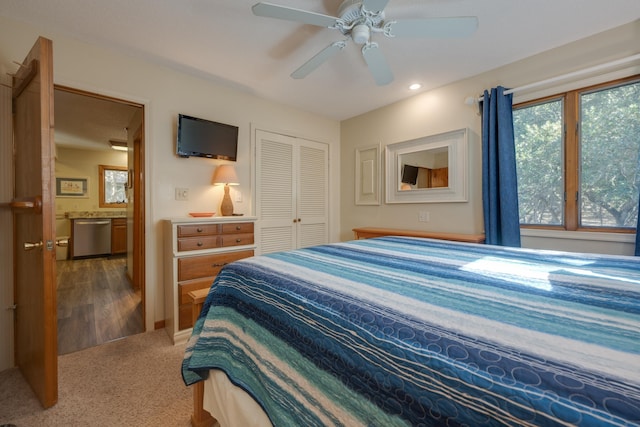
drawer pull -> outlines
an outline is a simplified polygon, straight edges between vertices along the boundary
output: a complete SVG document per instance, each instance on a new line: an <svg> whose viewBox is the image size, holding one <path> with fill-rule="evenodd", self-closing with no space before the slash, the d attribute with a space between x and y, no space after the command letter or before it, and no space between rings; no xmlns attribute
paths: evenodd
<svg viewBox="0 0 640 427"><path fill-rule="evenodd" d="M241 226L236 226L236 230L241 230Z"/></svg>
<svg viewBox="0 0 640 427"><path fill-rule="evenodd" d="M236 243L238 243L242 242L242 239L238 238L236 239Z"/></svg>
<svg viewBox="0 0 640 427"><path fill-rule="evenodd" d="M203 242L199 241L197 243L198 248L199 247L203 246Z"/></svg>
<svg viewBox="0 0 640 427"><path fill-rule="evenodd" d="M203 229L200 227L198 227L196 231L199 233L203 232Z"/></svg>
<svg viewBox="0 0 640 427"><path fill-rule="evenodd" d="M229 263L224 262L226 263L216 263L212 264L212 267L222 267L228 264Z"/></svg>

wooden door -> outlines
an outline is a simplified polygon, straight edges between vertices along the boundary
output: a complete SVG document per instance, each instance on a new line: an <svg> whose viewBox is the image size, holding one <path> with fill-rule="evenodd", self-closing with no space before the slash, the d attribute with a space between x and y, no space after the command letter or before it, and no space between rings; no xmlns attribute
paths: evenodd
<svg viewBox="0 0 640 427"><path fill-rule="evenodd" d="M54 118L53 101L53 72L52 41L41 37L36 42L13 79L14 127L14 198L11 204L14 212L14 294L16 319L15 324L15 356L16 364L42 404L46 408L53 406L58 400L57 355L57 320L56 303L54 173L55 165L53 129Z"/></svg>

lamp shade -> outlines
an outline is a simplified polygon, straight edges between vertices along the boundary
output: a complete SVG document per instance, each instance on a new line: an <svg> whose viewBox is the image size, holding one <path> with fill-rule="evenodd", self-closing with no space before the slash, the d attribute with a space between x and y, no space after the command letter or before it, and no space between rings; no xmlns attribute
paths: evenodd
<svg viewBox="0 0 640 427"><path fill-rule="evenodd" d="M215 170L213 177L213 185L239 185L238 178L234 166L230 165L219 165Z"/></svg>

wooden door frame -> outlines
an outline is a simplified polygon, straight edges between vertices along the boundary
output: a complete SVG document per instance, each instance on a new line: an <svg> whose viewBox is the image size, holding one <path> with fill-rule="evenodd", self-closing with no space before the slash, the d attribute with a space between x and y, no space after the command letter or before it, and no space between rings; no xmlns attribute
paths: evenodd
<svg viewBox="0 0 640 427"><path fill-rule="evenodd" d="M145 190L145 167L144 132L145 124L144 105L143 107L142 122L140 127L135 133L133 139L134 146L133 163L133 172L132 174L134 194L133 225L133 264L134 268L133 277L133 286L141 291L142 317L143 331L146 331L146 317L145 254Z"/></svg>
<svg viewBox="0 0 640 427"><path fill-rule="evenodd" d="M132 233L133 231L133 274L131 278L133 288L141 290L141 298L143 331L147 331L146 322L146 277L145 270L146 266L145 257L146 252L145 239L145 226L146 222L145 215L145 144L145 124L146 108L143 103L128 100L102 94L88 90L83 90L60 84L54 84L54 89L65 91L76 94L119 103L137 107L142 109L142 122L139 129L135 129L133 139L133 181L134 207Z"/></svg>

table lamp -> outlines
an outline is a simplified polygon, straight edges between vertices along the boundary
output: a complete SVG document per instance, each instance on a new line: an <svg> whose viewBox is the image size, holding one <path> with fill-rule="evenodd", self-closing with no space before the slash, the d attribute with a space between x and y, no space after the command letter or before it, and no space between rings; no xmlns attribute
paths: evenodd
<svg viewBox="0 0 640 427"><path fill-rule="evenodd" d="M213 178L213 185L224 185L224 194L220 208L220 212L222 216L231 216L233 213L233 206L229 191L229 185L239 185L237 175L234 166L230 165L220 165L215 170Z"/></svg>

